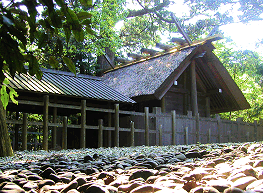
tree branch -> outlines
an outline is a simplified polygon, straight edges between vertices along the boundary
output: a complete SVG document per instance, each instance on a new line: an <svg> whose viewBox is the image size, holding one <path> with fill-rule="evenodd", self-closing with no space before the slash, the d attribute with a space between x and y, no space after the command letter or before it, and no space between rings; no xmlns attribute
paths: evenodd
<svg viewBox="0 0 263 193"><path fill-rule="evenodd" d="M129 10L129 14L128 14L127 18L139 16L142 16L146 14L153 13L157 11L162 9L170 4L170 1L168 0L164 0L164 2L154 7L149 9L145 7L144 9L138 10Z"/></svg>

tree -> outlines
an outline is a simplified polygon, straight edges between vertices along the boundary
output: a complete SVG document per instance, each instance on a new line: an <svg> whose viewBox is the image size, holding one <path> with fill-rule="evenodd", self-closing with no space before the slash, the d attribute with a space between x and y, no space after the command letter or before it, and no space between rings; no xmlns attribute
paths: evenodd
<svg viewBox="0 0 263 193"><path fill-rule="evenodd" d="M13 76L17 73L26 73L24 65L29 66L29 75L35 75L40 79L42 75L40 68L40 64L37 57L40 57L35 53L40 53L46 49L50 48L48 42L51 39L55 37L57 39L56 46L61 54L63 61L72 72L76 73L75 67L72 61L67 57L62 55L63 46L61 43L59 31L63 29L64 33L66 36L66 42L68 42L72 33L75 39L80 42L84 40L84 30L91 34L96 33L90 28L92 23L87 20L90 20L92 15L88 11L83 11L76 13L69 7L69 2L61 0L40 0L25 0L21 2L16 2L12 1L5 5L0 1L0 62L1 69L0 74L0 82L2 86L5 78L4 73L8 73ZM0 149L0 156L9 156L13 154L10 141L5 116L4 109L1 99L0 102L0 134L1 138ZM87 10L92 7L92 0L80 0L81 5L87 8ZM56 68L59 62L54 57L50 57L49 64ZM40 6L45 10L42 15L37 11ZM20 7L26 7L26 11Z"/></svg>
<svg viewBox="0 0 263 193"><path fill-rule="evenodd" d="M220 114L224 118L234 120L239 117L243 117L245 121L252 122L263 118L262 109L263 111L263 102L262 98L263 94L262 87L262 74L263 60L261 56L257 53L253 51L248 50L240 51L234 50L233 48L229 48L224 45L224 43L216 43L216 48L217 46L216 53L236 83L242 91L252 108L246 110L224 113Z"/></svg>

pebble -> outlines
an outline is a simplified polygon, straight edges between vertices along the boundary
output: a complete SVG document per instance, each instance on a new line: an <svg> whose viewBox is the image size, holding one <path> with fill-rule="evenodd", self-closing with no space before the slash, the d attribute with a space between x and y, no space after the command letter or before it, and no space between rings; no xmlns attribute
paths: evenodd
<svg viewBox="0 0 263 193"><path fill-rule="evenodd" d="M16 155L20 158L16 161L8 161L9 158L0 159L0 193L11 193L15 192L22 193L26 192L31 193L77 193L81 192L116 193L120 192L131 193L149 192L170 193L205 193L244 193L263 192L263 148L261 143L246 143L244 144L234 144L230 145L224 144L197 145L161 147L167 151L158 151L158 147L134 147L133 151L128 151L127 148L119 148L119 151L126 150L123 154L119 153L112 153L118 148L106 148L107 153L103 153L101 148L93 149L97 154L85 149L79 150L72 150L73 152L66 154L56 152L52 154L44 156L40 159L27 158L23 161L23 156L27 156L27 152L21 153L17 152ZM43 150L36 153L46 154L48 153ZM73 157L80 154L82 156Z"/></svg>

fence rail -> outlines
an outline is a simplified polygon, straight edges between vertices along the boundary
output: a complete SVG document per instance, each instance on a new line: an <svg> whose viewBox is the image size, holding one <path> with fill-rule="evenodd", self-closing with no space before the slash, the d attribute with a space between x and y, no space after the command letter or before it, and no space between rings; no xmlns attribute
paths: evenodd
<svg viewBox="0 0 263 193"><path fill-rule="evenodd" d="M89 130L98 130L98 147L107 145L103 141L103 133L107 131L109 135L114 134L114 140L108 142L108 144L114 144L114 146L119 147L120 145L120 134L127 133L126 137L129 138L129 144L125 144L130 146L137 145L171 145L201 143L212 143L233 142L256 141L263 140L263 125L256 121L253 123L249 123L243 122L242 118L237 119L236 121L224 120L217 116L214 118L210 118L200 117L198 122L200 130L198 134L196 131L197 121L190 111L187 116L183 115L178 115L175 111L171 111L171 113L161 113L159 107L154 108L153 113L149 113L149 108L145 107L144 112L126 111L120 110L118 104L115 104L115 109L108 109L88 107L86 106L86 102L83 100L79 106L75 105L68 105L52 103L25 101L18 100L20 104L27 104L51 107L77 109L81 112L81 124L68 124L68 118L63 116L63 121L60 123L53 119L53 123L49 122L47 117L43 122L33 122L27 120L27 113L23 113L23 120L7 120L8 124L18 125L22 126L22 145L23 149L27 149L27 136L29 133L27 130L28 125L35 125L43 127L42 134L52 130L53 133L52 140L56 140L57 136L55 130L58 128L62 129L62 148L67 149L67 128L80 129L81 131L80 139L81 143L80 146L81 148L85 147L86 140L85 133ZM98 119L97 125L86 125L86 112L91 111L104 113L110 115L109 117L113 119L114 126L108 125L103 125L103 119ZM48 142L48 138L44 136L42 144L47 146ZM121 126L126 124L126 127Z"/></svg>

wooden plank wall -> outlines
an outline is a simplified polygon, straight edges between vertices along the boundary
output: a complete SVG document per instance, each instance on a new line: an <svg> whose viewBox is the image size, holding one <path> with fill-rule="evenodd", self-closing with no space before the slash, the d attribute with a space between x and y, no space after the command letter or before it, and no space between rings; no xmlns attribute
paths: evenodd
<svg viewBox="0 0 263 193"><path fill-rule="evenodd" d="M7 120L8 124L18 125L22 125L22 150L27 149L27 134L26 125L37 125L43 127L42 132L46 135L50 131L54 132L54 127L61 128L62 132L62 144L58 144L65 150L67 147L67 129L72 128L81 129L81 136L86 131L87 133L90 129L94 130L98 130L98 147L109 146L106 144L111 144L116 147L120 146L157 145L168 145L191 144L197 143L196 136L196 121L190 110L187 116L178 115L174 110L170 113L162 113L160 108L158 107L153 108L153 112L150 113L148 108L146 107L143 112L125 111L120 110L118 104L115 104L114 109L104 109L89 107L87 107L85 101L82 101L79 106L62 105L49 103L49 106L60 108L70 108L79 109L81 114L86 115L86 111L91 111L102 112L108 115L111 114L111 116L104 116L108 118L112 117L113 126L103 125L105 120L101 119L97 120L98 125L86 125L86 121L82 118L80 125L68 124L68 118L63 116L63 123L58 123L53 118L53 123L47 122L48 118L44 119L47 123L39 122L31 122L27 120L28 114L24 113L25 117L21 120ZM200 117L199 123L200 129L200 140L199 142L204 144L209 143L243 142L259 141L263 141L263 123L262 121L251 123L243 122L242 118L237 119L236 121L224 120L217 116L214 118L210 118ZM113 141L107 142L103 141L103 134L107 132L107 133L111 132ZM42 141L42 148L46 150L51 147L47 147L48 141ZM83 137L81 143L81 147L85 146L85 137ZM41 103L41 105L48 109L46 103ZM48 139L47 135L43 140ZM123 137L127 138L124 140L121 138ZM54 140L50 144L54 144Z"/></svg>

